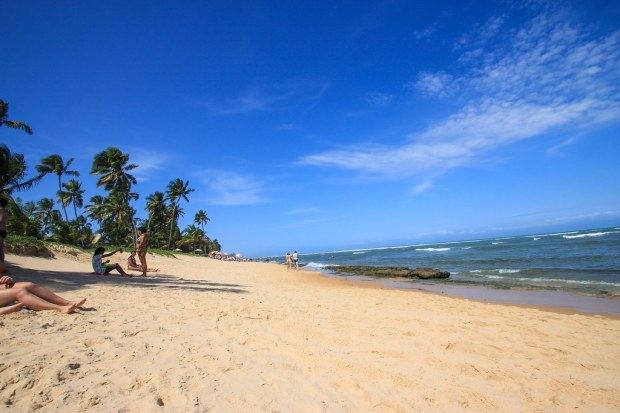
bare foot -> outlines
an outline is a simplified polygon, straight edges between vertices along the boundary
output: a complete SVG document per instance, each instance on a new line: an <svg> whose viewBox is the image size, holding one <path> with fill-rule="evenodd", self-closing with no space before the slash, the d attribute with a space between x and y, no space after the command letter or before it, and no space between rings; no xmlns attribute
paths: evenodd
<svg viewBox="0 0 620 413"><path fill-rule="evenodd" d="M8 314L11 313L19 311L24 307L24 304L20 303L18 303L13 305L1 308L0 309L0 315Z"/></svg>
<svg viewBox="0 0 620 413"><path fill-rule="evenodd" d="M59 310L58 311L65 314L70 314L74 312L77 308L77 303L72 303L70 304L65 306L61 306Z"/></svg>

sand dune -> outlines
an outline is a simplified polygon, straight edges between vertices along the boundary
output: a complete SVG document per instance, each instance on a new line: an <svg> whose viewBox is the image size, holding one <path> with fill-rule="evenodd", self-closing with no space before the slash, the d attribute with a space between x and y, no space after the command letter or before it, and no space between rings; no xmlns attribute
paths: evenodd
<svg viewBox="0 0 620 413"><path fill-rule="evenodd" d="M541 309L482 303L420 292L387 289L326 278L317 273L290 271L278 264L226 262L188 256L169 258L149 255L150 263L162 270L148 279L90 276L90 256L59 253L53 259L7 256L15 278L37 282L70 299L87 296L86 308L71 316L52 312L21 312L0 317L0 409L5 411L74 412L448 412L620 412L620 319L595 315L567 314Z"/></svg>

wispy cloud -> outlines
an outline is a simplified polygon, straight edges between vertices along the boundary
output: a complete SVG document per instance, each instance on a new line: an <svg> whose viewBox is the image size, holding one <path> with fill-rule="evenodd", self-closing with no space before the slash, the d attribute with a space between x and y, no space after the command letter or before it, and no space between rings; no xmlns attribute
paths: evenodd
<svg viewBox="0 0 620 413"><path fill-rule="evenodd" d="M571 145L577 142L577 138L573 137L571 137L556 145L552 147L547 150L547 153L551 155L556 155L561 151L559 150L563 148Z"/></svg>
<svg viewBox="0 0 620 413"><path fill-rule="evenodd" d="M384 93L378 92L373 92L371 93L367 93L365 97L366 101L370 104L374 106L384 106L388 104L389 104L393 97L392 95Z"/></svg>
<svg viewBox="0 0 620 413"><path fill-rule="evenodd" d="M230 171L208 169L200 171L196 174L201 182L206 188L208 195L208 202L217 205L252 205L266 202L265 191L266 193L266 184L264 180L258 179L253 176Z"/></svg>
<svg viewBox="0 0 620 413"><path fill-rule="evenodd" d="M578 25L570 23L566 13L541 14L518 28L506 29L504 18L490 18L485 25L476 28L476 36L462 37L457 44L461 52L459 76L443 72L421 72L416 82L408 84L429 95L441 98L451 92L458 97L462 107L451 115L422 131L410 135L402 144L393 146L363 145L306 156L299 160L301 164L340 168L379 178L396 179L416 177L420 182L411 192L418 193L431 186L435 179L450 169L470 165L489 152L522 140L540 137L553 130L567 127L584 128L620 117L620 85L617 80L620 69L620 31L597 36Z"/></svg>
<svg viewBox="0 0 620 413"><path fill-rule="evenodd" d="M447 73L441 72L436 73L428 72L422 72L416 81L406 83L405 87L415 91L418 91L425 95L441 97L445 97L451 94L453 90L452 83L453 85L453 77Z"/></svg>
<svg viewBox="0 0 620 413"><path fill-rule="evenodd" d="M286 215L296 215L311 214L322 213L326 213L327 211L317 208L295 208L297 209L293 209L286 212Z"/></svg>
<svg viewBox="0 0 620 413"><path fill-rule="evenodd" d="M200 101L199 104L207 108L211 114L218 115L232 115L264 111L279 110L296 106L312 104L319 99L329 86L327 82L312 80L296 80L279 84L252 86L237 96L219 102L213 101Z"/></svg>
<svg viewBox="0 0 620 413"><path fill-rule="evenodd" d="M132 147L127 149L131 155L129 163L140 165L131 172L137 179L140 182L145 182L150 180L153 173L164 169L166 164L170 163L171 156L165 153L157 152L136 147Z"/></svg>

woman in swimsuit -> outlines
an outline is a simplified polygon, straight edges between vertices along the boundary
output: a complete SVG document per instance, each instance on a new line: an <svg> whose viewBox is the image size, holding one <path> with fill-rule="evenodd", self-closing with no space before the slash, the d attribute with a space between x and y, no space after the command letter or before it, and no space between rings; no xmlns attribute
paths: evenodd
<svg viewBox="0 0 620 413"><path fill-rule="evenodd" d="M148 246L148 242L149 240L145 226L139 228L140 234L136 244L136 249L138 257L140 261L141 267L142 272L143 272L142 276L146 278L147 268L148 270L146 257Z"/></svg>

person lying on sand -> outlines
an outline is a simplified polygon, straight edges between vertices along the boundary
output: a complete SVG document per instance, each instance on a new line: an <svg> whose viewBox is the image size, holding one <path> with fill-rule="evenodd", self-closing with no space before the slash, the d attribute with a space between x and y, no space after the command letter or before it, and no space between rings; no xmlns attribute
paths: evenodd
<svg viewBox="0 0 620 413"><path fill-rule="evenodd" d="M128 259L127 267L129 270L133 270L142 272L142 266L136 262L136 251L132 250ZM156 268L149 267L147 271L152 272L157 272L160 271Z"/></svg>
<svg viewBox="0 0 620 413"><path fill-rule="evenodd" d="M108 264L109 260L104 261L103 263L102 258L110 256L118 252L122 253L124 251L120 248L110 253L105 254L105 247L98 247L95 251L92 260L92 264L94 272L100 275L105 275L109 274L112 270L116 270L123 276L127 276L131 277L131 275L127 274L122 268L120 264L116 263L112 264Z"/></svg>
<svg viewBox="0 0 620 413"><path fill-rule="evenodd" d="M15 282L9 275L2 275L0 278L0 315L8 314L14 312L19 311L26 306L31 309L36 311L47 310L54 310L66 314L72 313L86 302L86 298L79 299L78 301L69 301L53 293L47 289L31 282Z"/></svg>

